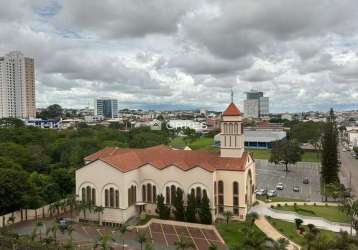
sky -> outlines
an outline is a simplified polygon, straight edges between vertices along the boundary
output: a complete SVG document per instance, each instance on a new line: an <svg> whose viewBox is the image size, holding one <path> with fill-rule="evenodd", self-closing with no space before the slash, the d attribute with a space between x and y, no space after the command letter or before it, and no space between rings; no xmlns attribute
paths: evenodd
<svg viewBox="0 0 358 250"><path fill-rule="evenodd" d="M93 105L94 97L110 97L118 99L120 108L171 108L204 108L221 111L230 101L230 89L234 90L236 102L242 110L246 91L257 89L263 91L270 99L270 112L291 112L317 110L327 111L331 107L338 109L358 109L358 0L194 0L0 0L0 56L16 49L22 51L26 56L34 58L36 63L36 91L37 107L43 107L55 103L67 108L80 108Z"/></svg>

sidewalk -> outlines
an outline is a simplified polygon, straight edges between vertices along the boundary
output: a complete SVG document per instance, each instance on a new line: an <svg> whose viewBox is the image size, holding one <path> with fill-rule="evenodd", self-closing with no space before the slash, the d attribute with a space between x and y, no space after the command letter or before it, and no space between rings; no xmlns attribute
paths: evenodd
<svg viewBox="0 0 358 250"><path fill-rule="evenodd" d="M292 250L301 249L301 247L295 243L291 241L286 237L283 235L270 224L264 216L259 216L259 217L255 222L256 226L263 232L267 235L266 236L276 241L277 241L282 238L289 240L288 250Z"/></svg>
<svg viewBox="0 0 358 250"><path fill-rule="evenodd" d="M313 224L318 228L327 230L335 232L346 231L349 233L351 232L351 228L349 224L338 223L332 222L320 217L303 216L294 212L287 211L283 211L271 209L271 205L275 205L279 204L284 205L286 202L280 202L278 203L261 203L256 206L251 208L250 213L255 212L261 216L269 216L275 219L279 219L290 222L294 222L296 218L302 219L304 225ZM325 205L325 203L321 203L317 202L316 204L317 206L321 205ZM296 205L303 205L304 202L297 202ZM334 203L329 203L329 205L336 206L338 205ZM287 202L287 205L293 205L293 202ZM307 205L314 205L309 202L306 202ZM355 235L355 230L353 230L353 235Z"/></svg>

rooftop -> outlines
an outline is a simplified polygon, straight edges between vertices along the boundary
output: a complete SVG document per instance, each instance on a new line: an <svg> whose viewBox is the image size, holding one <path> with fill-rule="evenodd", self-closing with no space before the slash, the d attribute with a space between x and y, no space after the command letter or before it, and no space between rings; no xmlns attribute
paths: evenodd
<svg viewBox="0 0 358 250"><path fill-rule="evenodd" d="M237 107L232 101L223 113L224 116L240 116L240 114L241 114L239 109Z"/></svg>
<svg viewBox="0 0 358 250"><path fill-rule="evenodd" d="M142 149L131 149L123 148L107 147L95 153L85 157L85 161L94 162L92 161L100 160L123 172L128 172L139 168L144 165L149 164L161 170L173 165L185 171L189 170L196 167L199 167L208 171L213 172L217 170L240 171L244 171L248 155L245 151L241 158L222 158L218 153L214 153L203 151L179 150L175 150L163 145L156 146Z"/></svg>

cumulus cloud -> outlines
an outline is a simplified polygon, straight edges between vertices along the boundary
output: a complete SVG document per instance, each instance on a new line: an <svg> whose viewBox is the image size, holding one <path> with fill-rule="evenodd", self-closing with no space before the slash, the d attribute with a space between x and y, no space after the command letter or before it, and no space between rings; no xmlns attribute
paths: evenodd
<svg viewBox="0 0 358 250"><path fill-rule="evenodd" d="M272 112L322 109L337 105L356 108L358 91L358 26L358 5L355 0L310 1L280 0L275 1L257 0L226 1L216 0L183 1L165 0L105 0L101 1L69 0L0 0L0 56L12 50L22 50L26 56L35 57L37 82L37 104L42 107L56 102L68 107L86 107L97 96L112 96L127 105L137 104L142 107L163 104L174 106L207 107L221 111L230 99L230 88L234 89L237 102L241 104L245 92L253 88L262 90L270 97Z"/></svg>

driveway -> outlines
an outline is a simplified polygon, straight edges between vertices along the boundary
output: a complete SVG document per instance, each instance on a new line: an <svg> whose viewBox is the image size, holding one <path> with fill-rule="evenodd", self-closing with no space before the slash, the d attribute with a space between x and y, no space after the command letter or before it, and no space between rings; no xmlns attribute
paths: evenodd
<svg viewBox="0 0 358 250"><path fill-rule="evenodd" d="M342 152L340 148L340 157L342 165L341 166L341 181L346 187L350 187L352 188L352 192L356 198L357 196L358 198L358 181L355 180L358 180L358 160L353 158L351 155L351 152Z"/></svg>

